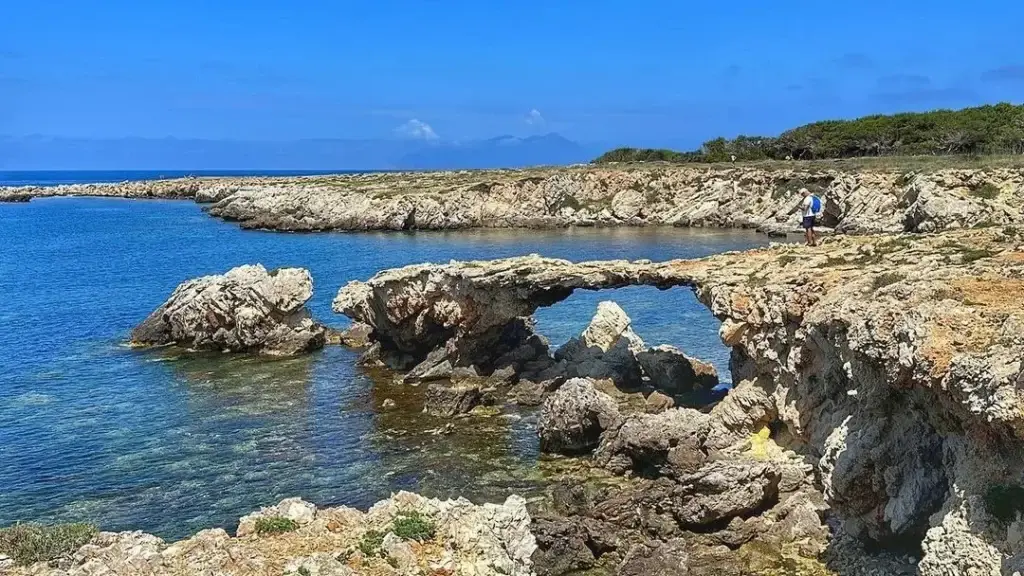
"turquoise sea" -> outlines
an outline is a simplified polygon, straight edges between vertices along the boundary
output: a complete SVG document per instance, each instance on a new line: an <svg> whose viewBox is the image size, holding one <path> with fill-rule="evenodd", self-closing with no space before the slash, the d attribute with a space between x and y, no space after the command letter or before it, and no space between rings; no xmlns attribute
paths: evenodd
<svg viewBox="0 0 1024 576"><path fill-rule="evenodd" d="M380 269L418 262L492 258L534 253L577 260L622 258L655 260L700 256L766 244L767 238L745 231L697 231L681 229L625 229L435 233L291 234L250 231L210 218L191 202L58 198L0 207L0 527L17 521L91 521L108 530L140 529L173 539L213 525L232 529L239 515L292 495L323 504L365 506L402 488L440 496L465 495L475 500L502 499L510 492L532 493L544 482L533 431L534 411L512 411L493 418L459 420L451 436L430 433L447 422L419 414L420 390L356 369L354 352L335 346L301 359L272 361L236 356L129 350L122 344L128 333L182 281L247 263L308 267L316 283L311 312L330 325L344 326L348 321L329 310L336 289L351 279L365 279ZM718 323L686 289L629 288L609 292L581 293L538 313L540 331L558 344L583 329L601 299L615 299L633 317L636 331L650 344L670 343L715 363L725 378L729 354L717 338ZM378 411L385 397L397 400L399 411Z"/></svg>

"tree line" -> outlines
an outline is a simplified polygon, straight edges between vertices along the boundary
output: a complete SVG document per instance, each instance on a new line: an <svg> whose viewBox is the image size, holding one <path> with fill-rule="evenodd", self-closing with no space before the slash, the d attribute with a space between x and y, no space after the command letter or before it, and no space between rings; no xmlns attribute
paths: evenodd
<svg viewBox="0 0 1024 576"><path fill-rule="evenodd" d="M926 112L868 116L850 120L835 120L815 122L786 131L776 137L738 135L735 139L718 138L705 142L699 150L683 152L661 149L620 148L606 153L596 159L595 163L653 161L678 162L712 162L798 159L802 160L907 155L949 155L1024 154L1024 105L1001 103L957 110L938 110Z"/></svg>

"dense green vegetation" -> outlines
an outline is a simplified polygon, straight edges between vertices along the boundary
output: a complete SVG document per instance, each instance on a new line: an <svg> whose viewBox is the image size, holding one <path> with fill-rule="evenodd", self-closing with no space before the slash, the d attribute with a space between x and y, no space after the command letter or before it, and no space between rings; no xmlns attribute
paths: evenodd
<svg viewBox="0 0 1024 576"><path fill-rule="evenodd" d="M52 560L70 555L92 539L98 532L97 527L87 524L64 524L52 526L46 526L35 524L18 524L0 530L0 554L8 556L20 565L28 565L38 562Z"/></svg>
<svg viewBox="0 0 1024 576"><path fill-rule="evenodd" d="M295 521L288 518L276 516L264 517L256 519L255 527L256 533L261 535L266 534L279 534L293 531L298 529L298 525Z"/></svg>
<svg viewBox="0 0 1024 576"><path fill-rule="evenodd" d="M947 155L1024 154L1024 105L1001 103L953 111L949 110L869 116L856 119L815 122L789 130L776 137L739 136L731 140L719 138L705 142L700 150L685 152L657 149L618 148L597 158L594 163L656 161L677 162L720 162L733 160L745 161L797 159L804 160L908 155Z"/></svg>
<svg viewBox="0 0 1024 576"><path fill-rule="evenodd" d="M404 513L394 520L392 529L396 536L406 540L414 540L422 542L433 538L436 530L435 523L429 518L416 511Z"/></svg>

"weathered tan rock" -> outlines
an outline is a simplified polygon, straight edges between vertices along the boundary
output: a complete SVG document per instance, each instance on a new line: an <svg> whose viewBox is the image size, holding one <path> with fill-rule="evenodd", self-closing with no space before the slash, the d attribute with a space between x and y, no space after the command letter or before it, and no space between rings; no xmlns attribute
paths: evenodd
<svg viewBox="0 0 1024 576"><path fill-rule="evenodd" d="M1024 487L1024 377L1021 370L1024 353L1024 232L1009 226L922 236L835 237L816 248L785 245L691 261L575 263L536 257L409 268L387 272L342 290L336 304L359 319L377 323L378 330L414 339L419 326L442 325L463 339L566 297L575 289L615 288L626 285L689 286L723 323L722 337L733 349L732 373L739 386L709 415L692 414L676 422L678 409L643 418L665 418L654 423L629 417L597 450L597 460L614 471L643 470L678 476L680 470L697 471L708 454L724 451L760 430L774 430L776 442L811 458L828 506L844 531L864 541L921 541L925 547L920 573L929 576L996 565L1024 554L1024 539L999 524L985 508L985 495L992 486ZM969 189L971 176L956 174L948 177Z"/></svg>
<svg viewBox="0 0 1024 576"><path fill-rule="evenodd" d="M502 504L475 505L463 499L442 501L402 492L374 505L366 514L346 507L318 509L298 499L290 499L245 518L258 516L266 512L276 515L292 516L300 525L297 530L278 534L249 535L232 538L223 529L210 529L170 545L157 537L140 532L101 533L72 556L52 567L43 561L32 566L11 568L8 576L266 576L297 575L344 576L363 574L374 575L394 573L390 561L410 569L410 575L428 566L445 567L450 574L471 574L481 576L533 576L532 558L537 543L529 529L531 519L522 498L511 496ZM411 546L390 533L394 521L400 514L416 512L436 523L436 537L425 545ZM385 534L387 557L364 557L356 551L366 532L372 529Z"/></svg>
<svg viewBox="0 0 1024 576"><path fill-rule="evenodd" d="M325 340L325 329L311 319L305 305L312 295L312 280L306 269L288 268L269 271L258 264L234 268L223 275L201 277L181 284L164 303L131 332L131 344L139 346L176 344L191 349L257 353L274 356L290 356L323 347Z"/></svg>
<svg viewBox="0 0 1024 576"><path fill-rule="evenodd" d="M618 425L621 417L615 401L609 395L596 391L591 380L576 378L566 382L545 401L538 423L538 434L540 438L540 447L542 451L570 454L579 454L597 447L602 432Z"/></svg>
<svg viewBox="0 0 1024 576"><path fill-rule="evenodd" d="M545 374L551 377L609 379L622 386L638 386L641 381L641 366L636 356L644 350L644 343L631 328L631 320L616 303L609 301L599 303L597 311L588 326L578 338L572 338L555 352L554 357L558 363Z"/></svg>
<svg viewBox="0 0 1024 576"><path fill-rule="evenodd" d="M880 168L826 169L796 163L791 167L716 166L712 168L687 166L594 166L545 169L368 174L292 177L201 178L107 184L0 188L0 201L22 201L31 197L82 195L139 198L192 198L199 202L211 202L208 213L249 227L299 231L336 229L355 230L461 229L475 227L550 227L608 225L665 225L757 228L772 233L798 232L799 217L795 210L801 187L810 187L825 199L824 227L851 233L943 230L985 224L1021 223L1024 219L1019 208L1024 194L1024 170L1017 168L977 169L945 169L916 173ZM1000 192L994 199L976 192L987 183Z"/></svg>

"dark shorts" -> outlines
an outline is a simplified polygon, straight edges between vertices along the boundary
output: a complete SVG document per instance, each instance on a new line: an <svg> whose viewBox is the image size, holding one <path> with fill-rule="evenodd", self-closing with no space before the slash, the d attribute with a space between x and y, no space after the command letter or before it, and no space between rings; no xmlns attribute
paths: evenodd
<svg viewBox="0 0 1024 576"><path fill-rule="evenodd" d="M812 229L815 224L815 216L806 216L803 217L801 226L805 229Z"/></svg>

